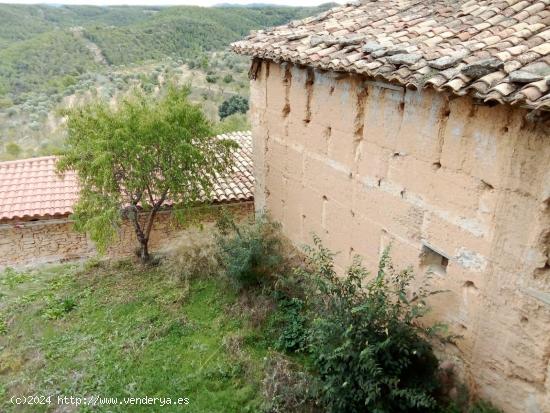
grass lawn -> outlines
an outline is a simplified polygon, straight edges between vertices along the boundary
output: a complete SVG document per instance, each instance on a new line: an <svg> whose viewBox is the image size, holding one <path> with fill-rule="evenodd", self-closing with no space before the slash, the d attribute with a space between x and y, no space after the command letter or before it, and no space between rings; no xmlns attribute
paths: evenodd
<svg viewBox="0 0 550 413"><path fill-rule="evenodd" d="M0 412L69 412L73 411L130 412L235 412L258 411L261 401L262 364L267 351L259 335L245 315L249 311L239 311L240 299L221 278L201 278L187 283L171 275L161 266L145 270L128 263L120 262L84 268L79 265L50 266L24 273L9 271L0 274ZM180 406L142 406L113 405L93 407L57 406L57 395L69 396L136 397L189 398L189 405ZM52 396L52 405L14 405L10 403L11 396Z"/></svg>

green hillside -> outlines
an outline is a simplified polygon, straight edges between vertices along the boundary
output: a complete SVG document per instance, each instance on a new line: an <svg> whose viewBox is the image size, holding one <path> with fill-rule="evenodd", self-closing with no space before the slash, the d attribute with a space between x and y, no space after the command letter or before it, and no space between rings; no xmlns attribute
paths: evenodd
<svg viewBox="0 0 550 413"><path fill-rule="evenodd" d="M329 4L313 8L268 6L240 7L221 6L208 8L191 6L173 7L117 7L17 5L0 4L0 160L20 158L54 153L63 143L65 130L58 114L59 109L85 104L97 98L115 103L136 88L148 93L159 93L167 83L187 84L191 86L191 99L203 106L205 112L220 131L248 128L247 117L243 114L229 117L222 122L219 116L219 109L223 102L235 95L248 99L247 58L235 55L228 51L228 45L247 34L250 30L266 28L319 13L333 6Z"/></svg>
<svg viewBox="0 0 550 413"><path fill-rule="evenodd" d="M0 51L0 90L13 96L16 103L20 95L33 91L42 90L52 93L56 93L60 90L75 83L75 78L84 72L97 70L98 67L90 53L81 41L77 40L68 30L57 29L40 34L28 40L18 42Z"/></svg>
<svg viewBox="0 0 550 413"><path fill-rule="evenodd" d="M0 5L0 95L6 95L15 100L21 95L29 91L44 91L63 83L68 75L77 76L86 71L97 71L97 61L83 40L88 40L99 47L108 65L125 65L163 58L169 56L175 58L196 58L205 52L222 49L251 30L276 25L317 13L330 7L326 5L312 8L288 7L220 7L208 8L188 6L176 7L134 7L46 6ZM83 37L76 36L70 30L79 27Z"/></svg>

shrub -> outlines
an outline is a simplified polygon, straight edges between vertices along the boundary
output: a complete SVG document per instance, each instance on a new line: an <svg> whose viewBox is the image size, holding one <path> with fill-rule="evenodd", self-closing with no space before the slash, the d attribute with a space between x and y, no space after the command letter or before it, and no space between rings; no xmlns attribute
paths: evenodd
<svg viewBox="0 0 550 413"><path fill-rule="evenodd" d="M271 321L274 327L279 329L278 337L275 342L275 347L279 350L287 352L297 352L305 349L307 342L308 327L307 326L307 318L305 314L305 306L304 301L295 297L293 298L283 298L278 300L277 310L273 316Z"/></svg>
<svg viewBox="0 0 550 413"><path fill-rule="evenodd" d="M317 286L312 302L315 316L311 327L310 347L313 363L318 373L321 384L320 398L329 412L369 412L384 413L437 411L437 402L434 396L438 389L437 372L438 362L424 334L435 334L435 328L420 328L415 321L426 313L427 309L424 299L428 294L421 290L414 300L408 300L406 295L412 276L410 271L396 272L393 268L386 250L382 256L377 276L362 285L368 274L357 257L342 278L334 270L334 254L322 246L321 241L315 236L314 246L306 250L308 269L302 270L303 274L313 278Z"/></svg>
<svg viewBox="0 0 550 413"><path fill-rule="evenodd" d="M254 222L238 226L231 216L226 213L220 219L217 224L221 234L217 241L222 265L230 279L240 288L245 288L265 285L273 282L284 266L283 251L283 245L279 230L280 226L272 221L264 214L260 215Z"/></svg>
<svg viewBox="0 0 550 413"><path fill-rule="evenodd" d="M218 111L221 120L233 114L238 113L245 113L249 110L249 105L248 100L244 97L238 95L234 95L229 98L223 102L220 106Z"/></svg>
<svg viewBox="0 0 550 413"><path fill-rule="evenodd" d="M207 82L212 84L217 82L218 78L218 76L212 75L208 75L207 74L206 79Z"/></svg>
<svg viewBox="0 0 550 413"><path fill-rule="evenodd" d="M230 74L228 74L223 77L223 81L226 83L231 83L233 80L233 76Z"/></svg>

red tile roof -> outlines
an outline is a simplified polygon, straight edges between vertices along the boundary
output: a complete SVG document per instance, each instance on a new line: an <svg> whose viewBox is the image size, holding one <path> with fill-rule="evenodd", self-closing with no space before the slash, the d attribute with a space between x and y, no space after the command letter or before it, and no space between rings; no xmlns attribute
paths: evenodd
<svg viewBox="0 0 550 413"><path fill-rule="evenodd" d="M459 95L469 94L485 101L524 105L532 109L550 110L550 0L434 0L430 1L408 0L366 0L332 9L317 16L308 18L271 29L254 32L245 39L232 44L233 50L239 53L276 61L286 61L327 70L358 73L399 83L412 88L431 86L440 91L447 91Z"/></svg>
<svg viewBox="0 0 550 413"><path fill-rule="evenodd" d="M5 220L44 218L64 216L71 214L78 197L79 188L76 174L70 170L62 177L57 174L55 169L56 157L52 156L4 162L0 162L0 222ZM252 145L250 132L235 132L219 136L236 140L240 145L240 149L235 154L235 163L230 177L220 178L214 186L213 202L222 203L253 200L254 182L252 158Z"/></svg>

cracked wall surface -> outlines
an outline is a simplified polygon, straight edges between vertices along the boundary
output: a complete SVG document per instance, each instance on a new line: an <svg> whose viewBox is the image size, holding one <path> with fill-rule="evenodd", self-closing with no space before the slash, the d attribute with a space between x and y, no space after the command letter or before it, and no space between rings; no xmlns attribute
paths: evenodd
<svg viewBox="0 0 550 413"><path fill-rule="evenodd" d="M337 265L342 269L354 254L360 254L372 272L384 247L391 244L393 260L401 267L412 266L421 279L431 272L431 288L449 291L434 297L431 318L448 323L450 330L463 338L443 349L444 357L455 361L472 389L508 412L550 412L550 166L550 138L547 124L527 122L523 110L502 105L494 107L476 105L469 97L450 99L431 90L414 91L348 74L330 73L264 61L251 84L251 107L256 184L256 210L266 209L282 224L284 232L297 246L311 242L311 232L318 234L329 248L338 252Z"/></svg>

